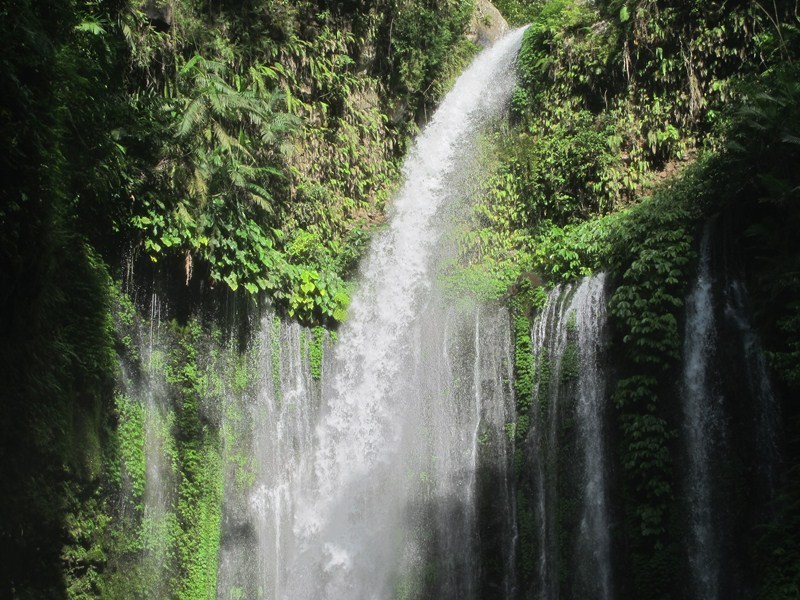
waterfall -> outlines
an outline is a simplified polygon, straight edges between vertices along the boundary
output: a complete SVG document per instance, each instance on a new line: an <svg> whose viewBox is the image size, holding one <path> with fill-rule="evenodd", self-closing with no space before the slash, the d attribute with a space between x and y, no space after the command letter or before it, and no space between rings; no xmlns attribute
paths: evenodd
<svg viewBox="0 0 800 600"><path fill-rule="evenodd" d="M766 358L748 316L746 291L742 282L727 264L716 265L714 251L715 229L710 222L704 229L696 278L687 298L681 388L683 415L682 431L687 462L684 475L684 493L689 528L687 548L692 597L701 599L748 597L747 583L732 574L742 570L739 565L749 560L747 556L732 549L737 527L743 512L755 524L770 519L770 504L774 497L778 459L778 407L769 378ZM742 480L752 492L742 505L735 483Z"/></svg>
<svg viewBox="0 0 800 600"><path fill-rule="evenodd" d="M613 597L611 570L611 539L609 526L608 505L606 434L603 415L606 398L605 368L600 359L604 348L606 318L605 276L601 274L583 282L576 292L572 305L576 315L579 360L577 413L583 456L582 508L577 556L580 564L589 566L579 571L586 576L580 588L589 591L592 598L607 600Z"/></svg>
<svg viewBox="0 0 800 600"><path fill-rule="evenodd" d="M440 597L474 599L487 596L486 586L514 591L513 568L496 576L482 573L481 555L501 555L502 565L514 564L512 492L506 485L510 456L504 424L514 419L509 353L510 337L507 313L499 307L457 307L437 291L435 273L449 250L441 237L450 225L446 207L458 204L460 192L468 181L477 135L506 108L514 85L514 62L523 32L516 30L482 53L458 80L412 148L403 169L405 183L394 200L387 229L373 240L338 343L327 350L320 382L308 377L308 350L303 329L264 321L259 336L264 377L258 392L246 400L232 402L225 421L233 433L228 455L253 455L253 481L238 485L235 474L227 473L218 595L223 598L256 597L297 600ZM480 527L481 503L504 515L496 532ZM489 482L502 482L500 495Z"/></svg>
<svg viewBox="0 0 800 600"><path fill-rule="evenodd" d="M714 385L711 370L716 337L711 269L710 228L706 228L701 243L701 253L696 280L687 299L683 354L684 358L682 384L685 442L688 459L686 497L690 522L689 561L696 597L712 600L719 597L720 555L716 529L713 522L712 491L712 454L715 446L721 442L721 421L719 392Z"/></svg>
<svg viewBox="0 0 800 600"><path fill-rule="evenodd" d="M606 337L606 313L605 276L601 274L584 280L577 286L558 286L549 293L547 303L532 326L532 347L535 369L531 427L527 442L528 447L529 485L534 495L532 514L534 525L533 543L536 549L536 568L532 580L535 597L547 599L558 598L562 593L568 597L612 598L614 594L611 567L611 541L608 504L608 455L604 422L607 399L603 360Z"/></svg>
<svg viewBox="0 0 800 600"><path fill-rule="evenodd" d="M438 586L444 585L450 597L475 598L475 524L469 501L474 489L475 434L480 427L474 391L467 391L469 378L451 379L456 355L467 350L462 327L431 291L437 246L442 232L436 213L453 199L454 184L463 176L458 167L467 160L482 124L505 108L514 84L513 64L523 31L517 30L480 55L458 80L410 152L403 169L405 183L394 202L388 230L373 241L335 353L330 379L326 381L323 414L315 432L315 446L309 470L305 473L293 527L296 544L287 554L285 598L386 598L392 596L397 576L407 586L426 585L427 551L433 545L441 548ZM405 528L409 520L426 519L412 503L425 499L422 504L435 504L435 540L429 540L431 520L418 534ZM402 558L406 568L397 571Z"/></svg>
<svg viewBox="0 0 800 600"><path fill-rule="evenodd" d="M777 482L777 473L779 460L778 437L780 417L779 405L774 394L770 380L766 357L748 316L748 302L745 287L739 279L733 278L727 282L725 290L725 303L724 310L726 318L733 323L734 330L741 343L748 394L751 399L754 414L755 432L752 441L757 457L756 461L758 476L755 485L758 507L764 517L768 516L769 504L774 498Z"/></svg>

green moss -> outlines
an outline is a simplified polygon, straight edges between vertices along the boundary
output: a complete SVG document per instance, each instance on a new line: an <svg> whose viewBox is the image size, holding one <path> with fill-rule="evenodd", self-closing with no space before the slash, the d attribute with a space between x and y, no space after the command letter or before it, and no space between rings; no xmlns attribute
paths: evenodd
<svg viewBox="0 0 800 600"><path fill-rule="evenodd" d="M312 336L306 328L301 328L299 337L300 356L309 356L309 341Z"/></svg>
<svg viewBox="0 0 800 600"><path fill-rule="evenodd" d="M514 319L514 382L517 414L522 415L528 412L532 400L533 388L533 361L531 343L531 324L530 319L523 315L517 315Z"/></svg>
<svg viewBox="0 0 800 600"><path fill-rule="evenodd" d="M145 450L144 415L142 405L121 394L116 394L115 401L118 421L117 436L119 447L119 460L122 467L123 477L129 484L134 497L137 501L141 501L144 491L146 471Z"/></svg>
<svg viewBox="0 0 800 600"><path fill-rule="evenodd" d="M321 379L324 354L325 328L318 326L312 330L312 338L309 350L309 357L311 374L313 379L317 380Z"/></svg>
<svg viewBox="0 0 800 600"><path fill-rule="evenodd" d="M574 334L577 330L577 311L571 311L568 315L567 320L565 325L568 334Z"/></svg>
<svg viewBox="0 0 800 600"><path fill-rule="evenodd" d="M280 353L280 335L282 327L281 320L276 314L272 319L271 338L271 372L275 396L278 402L281 403L281 374L280 370L281 366Z"/></svg>
<svg viewBox="0 0 800 600"><path fill-rule="evenodd" d="M254 379L253 374L247 359L247 355L240 355L236 357L233 367L233 390L239 393L243 392L249 388Z"/></svg>
<svg viewBox="0 0 800 600"><path fill-rule="evenodd" d="M245 600L245 592L243 588L237 586L232 588L229 592L229 596L224 600Z"/></svg>
<svg viewBox="0 0 800 600"><path fill-rule="evenodd" d="M570 340L565 347L560 362L560 379L562 383L565 383L576 380L579 374L580 364L579 349L576 342Z"/></svg>
<svg viewBox="0 0 800 600"><path fill-rule="evenodd" d="M549 407L550 389L552 374L552 366L549 354L549 350L545 347L542 347L539 353L535 356L536 364L536 370L538 378L537 383L537 387L538 409L543 417L546 413Z"/></svg>
<svg viewBox="0 0 800 600"><path fill-rule="evenodd" d="M217 560L219 548L223 484L219 450L213 440L208 440L198 451L196 455L188 452L184 454L184 477L179 487L179 497L177 510L178 520L181 526L181 536L179 542L179 561L182 571L182 577L176 588L176 596L187 600L212 596L216 593Z"/></svg>
<svg viewBox="0 0 800 600"><path fill-rule="evenodd" d="M504 431L506 438L509 442L513 442L516 438L517 424L516 420L505 424L504 425Z"/></svg>
<svg viewBox="0 0 800 600"><path fill-rule="evenodd" d="M513 431L516 443L521 444L525 441L530 428L530 417L528 414L518 415Z"/></svg>

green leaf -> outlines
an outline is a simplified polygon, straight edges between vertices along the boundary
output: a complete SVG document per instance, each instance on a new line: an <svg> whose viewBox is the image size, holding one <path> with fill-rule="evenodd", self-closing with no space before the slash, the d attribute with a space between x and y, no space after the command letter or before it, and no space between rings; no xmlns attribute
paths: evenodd
<svg viewBox="0 0 800 600"><path fill-rule="evenodd" d="M199 62L205 65L205 61L202 56L196 55L191 58L185 66L181 69L180 74L185 75Z"/></svg>
<svg viewBox="0 0 800 600"><path fill-rule="evenodd" d="M107 32L105 30L98 21L86 20L75 26L75 30L82 32L90 33L94 35L103 35Z"/></svg>
<svg viewBox="0 0 800 600"><path fill-rule="evenodd" d="M621 23L624 23L628 21L630 17L628 7L626 6L622 6L620 10L619 18Z"/></svg>
<svg viewBox="0 0 800 600"><path fill-rule="evenodd" d="M236 291L238 288L238 282L235 274L230 274L223 277L223 279L228 285L232 291Z"/></svg>

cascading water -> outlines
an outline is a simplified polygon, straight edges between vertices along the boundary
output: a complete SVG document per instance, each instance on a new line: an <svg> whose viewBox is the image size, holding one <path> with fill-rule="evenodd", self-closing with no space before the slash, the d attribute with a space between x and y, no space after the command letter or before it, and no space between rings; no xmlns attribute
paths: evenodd
<svg viewBox="0 0 800 600"><path fill-rule="evenodd" d="M720 550L713 521L711 459L714 446L720 443L721 414L719 393L712 383L711 368L715 338L714 306L710 261L710 229L706 228L701 243L701 254L696 280L687 300L687 314L684 336L682 389L685 443L688 459L686 494L690 524L689 560L696 597L712 600L719 597Z"/></svg>
<svg viewBox="0 0 800 600"><path fill-rule="evenodd" d="M613 598L611 540L608 510L607 452L604 420L607 403L603 358L606 341L605 277L601 274L584 280L577 286L559 286L550 292L547 303L532 327L532 347L535 364L535 379L530 433L527 442L531 475L529 485L534 495L532 505L536 567L532 582L535 596L544 599L558 598L562 592L570 597ZM570 572L570 581L562 580L565 572ZM565 560L570 566L569 570L563 569Z"/></svg>
<svg viewBox="0 0 800 600"><path fill-rule="evenodd" d="M533 583L538 597L545 599L557 597L558 583L557 576L556 507L557 498L555 477L559 474L551 461L557 447L556 415L558 410L557 393L551 387L552 374L559 372L560 361L566 341L563 313L564 296L560 285L550 292L545 308L534 323L532 330L532 351L535 363L535 382L531 422L531 431L528 439L529 451L529 460L532 465L532 480L528 483L534 490L535 507L533 511L536 524L534 557L537 565Z"/></svg>
<svg viewBox="0 0 800 600"><path fill-rule="evenodd" d="M308 330L265 317L258 340L259 352L255 367L265 373L254 396L242 398L228 397L223 432L228 469L218 583L218 598L287 598L303 592L318 598L346 588L351 597L462 597L483 598L501 588L503 597L514 597L512 492L505 487L511 454L503 426L513 418L513 396L510 386L510 334L506 312L501 307L474 309L465 313L432 301L425 316L428 328L416 329L415 350L409 358L402 408L408 411L396 456L403 459L373 467L380 481L353 482L343 494L359 493L322 531L337 533L340 537L309 539L294 529L298 518L308 519L302 508L321 420L320 389L326 389L332 360L323 363L322 383L310 377ZM477 505L491 497L487 512L501 516L488 533L480 531ZM481 556L501 556L501 573L482 577ZM322 557L323 564L308 563L308 571L293 571L287 556L299 561L308 556ZM373 575L358 566L360 560L382 570ZM392 562L377 566L371 554ZM371 518L366 529L357 528L364 517ZM334 575L335 589L325 578Z"/></svg>
<svg viewBox="0 0 800 600"><path fill-rule="evenodd" d="M160 339L162 308L161 301L157 294L152 294L150 301L150 315L146 326L138 323L130 342L135 348L135 355L139 360L139 364L121 363L121 378L116 402L118 411L140 426L143 434L141 480L137 483L127 480L123 486L126 498L131 504L129 512L135 512L133 505L140 503L145 530L142 540L143 549L140 555L139 574L148 593L156 597L165 597L169 595L167 584L161 576L170 551L169 532L173 515L173 500L176 477L170 459L173 449L170 434L170 412L167 386L160 372L165 359Z"/></svg>
<svg viewBox="0 0 800 600"><path fill-rule="evenodd" d="M479 555L499 549L504 564L514 564L512 533L490 541L480 530L477 513L484 457L493 463L486 470L505 471L509 459L504 424L513 419L508 350L510 344L507 318L502 310L458 310L438 294L435 284L436 268L447 245L438 244L448 224L441 210L456 202L481 129L506 108L514 83L513 65L523 32L517 29L479 56L457 82L413 147L404 167L405 184L394 202L389 228L375 239L362 270L362 278L331 359L325 362L319 404L310 381L297 374L287 390L287 359L304 371L299 330L273 343L275 331L262 332L266 364L280 348L280 380L277 386L267 377L249 409L250 447L258 464L254 484L246 495L226 491L226 524L219 578L222 598L250 591L255 597L299 600L434 597L478 598L484 584ZM514 589L507 570L498 586ZM496 502L509 503L512 493L507 489Z"/></svg>
<svg viewBox="0 0 800 600"><path fill-rule="evenodd" d="M696 279L687 298L681 389L683 416L682 430L686 457L684 492L689 527L687 548L692 598L704 599L748 597L747 583L732 575L747 558L732 548L733 533L741 517L733 512L745 513L755 524L768 519L770 503L773 499L778 461L777 438L779 417L778 407L769 378L766 359L747 314L747 301L744 285L714 253L715 227L709 222L703 233ZM743 481L752 491L746 505L727 507L739 495L730 481ZM751 473L748 464L756 466Z"/></svg>
<svg viewBox="0 0 800 600"><path fill-rule="evenodd" d="M228 442L225 452L228 464L234 467L229 470L226 485L223 530L226 534L221 543L218 592L220 598L272 598L284 585L283 556L293 543L292 517L296 510L298 479L313 451L313 432L319 406L319 383L313 380L309 360L310 333L296 324L285 324L268 313L262 320L257 340L257 360L253 368L261 374L254 396L245 399L228 398L227 414L223 422L224 437Z"/></svg>
<svg viewBox="0 0 800 600"><path fill-rule="evenodd" d="M581 444L583 448L583 479L582 508L577 554L580 565L589 567L579 569L583 579L580 583L580 589L590 591L587 595L600 600L606 600L613 597L611 569L611 541L608 512L607 457L604 411L606 404L605 366L600 362L606 339L605 329L606 319L605 276L601 274L586 280L579 287L571 304L576 315L579 360L577 413Z"/></svg>
<svg viewBox="0 0 800 600"><path fill-rule="evenodd" d="M727 319L733 323L734 329L741 342L748 392L753 407L755 423L755 433L753 442L757 456L758 480L755 487L759 509L765 518L769 509L768 505L774 497L777 481L777 474L779 459L778 436L780 417L779 406L772 388L766 358L757 335L748 317L746 289L739 279L731 279L726 285L724 313Z"/></svg>

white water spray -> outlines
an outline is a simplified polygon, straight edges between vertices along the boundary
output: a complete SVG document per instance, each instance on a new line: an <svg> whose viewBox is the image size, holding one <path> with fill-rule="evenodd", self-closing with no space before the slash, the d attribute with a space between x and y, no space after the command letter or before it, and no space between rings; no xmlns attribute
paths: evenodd
<svg viewBox="0 0 800 600"><path fill-rule="evenodd" d="M606 341L606 311L605 274L599 274L592 278L584 280L577 290L572 302L575 311L580 369L578 376L578 403L577 410L584 464L582 510L578 546L581 568L587 575L584 589L591 590L592 597L598 600L608 600L614 597L611 568L611 539L608 509L607 461L606 436L603 414L606 400L605 369L600 360Z"/></svg>
<svg viewBox="0 0 800 600"><path fill-rule="evenodd" d="M607 474L608 451L605 444L604 414L607 400L606 387L602 358L607 340L606 320L605 274L583 279L577 286L559 285L549 293L546 305L533 324L531 336L535 368L531 429L527 440L531 470L536 558L533 592L536 597L548 600L559 598L564 592L576 597L607 599L614 598L613 584ZM569 531L564 529L563 513L565 504L571 503L578 498L576 514L570 518L578 520L577 529ZM561 574L565 565L559 563L564 556L574 556L575 564L570 563L568 581Z"/></svg>
<svg viewBox="0 0 800 600"><path fill-rule="evenodd" d="M710 229L707 228L702 238L700 261L696 280L687 299L687 313L684 337L684 357L682 391L684 418L684 433L688 457L688 477L686 492L690 518L689 561L696 597L711 600L720 597L720 551L713 521L711 458L714 445L718 443L720 434L719 394L712 382L712 359L716 336L710 258Z"/></svg>

